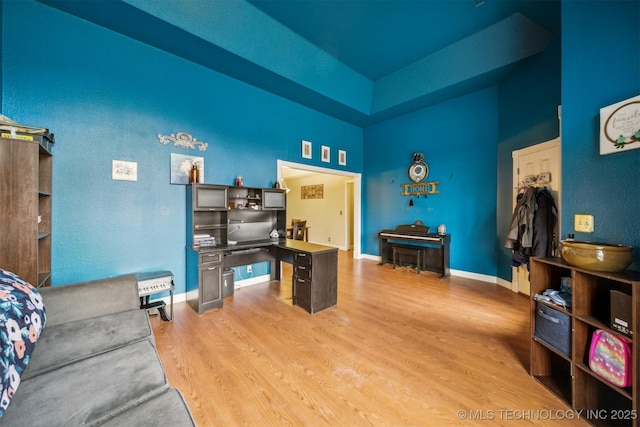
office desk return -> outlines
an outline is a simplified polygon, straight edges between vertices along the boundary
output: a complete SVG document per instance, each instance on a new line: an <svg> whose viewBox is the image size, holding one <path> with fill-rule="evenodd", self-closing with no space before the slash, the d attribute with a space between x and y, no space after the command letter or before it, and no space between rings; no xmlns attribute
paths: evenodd
<svg viewBox="0 0 640 427"><path fill-rule="evenodd" d="M198 264L197 277L194 273L194 268L187 268L187 300L197 313L201 314L210 309L223 307L222 272L226 268L265 262L270 262L270 280L280 280L280 261L293 264L292 290L293 304L302 308L312 314L335 305L337 301L337 248L300 241L284 239L271 239L262 241L240 242L236 245L217 246L198 250L187 248L188 265Z"/></svg>

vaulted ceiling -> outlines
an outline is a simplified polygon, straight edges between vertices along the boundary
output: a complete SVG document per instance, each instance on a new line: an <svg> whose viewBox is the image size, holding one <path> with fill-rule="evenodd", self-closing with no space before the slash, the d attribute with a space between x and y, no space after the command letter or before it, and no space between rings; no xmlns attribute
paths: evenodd
<svg viewBox="0 0 640 427"><path fill-rule="evenodd" d="M364 126L496 84L532 57L543 52L554 32L558 30L559 0L190 0L38 0L43 3L317 110L345 121Z"/></svg>

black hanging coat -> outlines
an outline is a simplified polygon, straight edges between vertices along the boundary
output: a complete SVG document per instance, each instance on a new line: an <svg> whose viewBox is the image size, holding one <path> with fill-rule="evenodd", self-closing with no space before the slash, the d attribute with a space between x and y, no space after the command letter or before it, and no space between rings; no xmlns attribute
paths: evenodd
<svg viewBox="0 0 640 427"><path fill-rule="evenodd" d="M517 266L528 263L530 257L546 257L553 256L557 247L556 238L554 231L557 220L557 209L551 193L545 188L529 187L526 192L518 195L516 207L513 214L505 246L513 249L512 258L512 265Z"/></svg>

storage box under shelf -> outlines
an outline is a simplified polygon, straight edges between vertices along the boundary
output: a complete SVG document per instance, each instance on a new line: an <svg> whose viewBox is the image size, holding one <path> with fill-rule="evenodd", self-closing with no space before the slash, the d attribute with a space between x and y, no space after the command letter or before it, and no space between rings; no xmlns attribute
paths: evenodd
<svg viewBox="0 0 640 427"><path fill-rule="evenodd" d="M552 347L556 349L565 355L571 358L571 318L569 314L560 311L538 301L536 305L535 330L535 337L543 341Z"/></svg>

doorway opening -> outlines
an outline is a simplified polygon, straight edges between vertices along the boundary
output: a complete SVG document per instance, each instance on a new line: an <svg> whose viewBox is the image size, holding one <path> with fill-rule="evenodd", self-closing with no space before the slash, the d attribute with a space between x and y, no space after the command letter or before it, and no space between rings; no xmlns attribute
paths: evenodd
<svg viewBox="0 0 640 427"><path fill-rule="evenodd" d="M277 160L277 179L285 189L289 190L287 197L287 215L293 218L305 217L309 226L309 242L338 247L343 250L353 250L353 258L360 259L361 253L361 174L357 173ZM300 190L302 185L321 185L328 190L322 199L302 199Z"/></svg>
<svg viewBox="0 0 640 427"><path fill-rule="evenodd" d="M528 177L543 174L547 176L545 185L553 198L557 208L557 221L555 225L555 239L559 242L560 234L562 197L561 188L561 142L560 137L552 140L544 142L512 152L513 162L513 210L517 204L518 186ZM512 267L512 282L511 287L512 291L530 295L529 269L527 265L522 265L518 267Z"/></svg>

